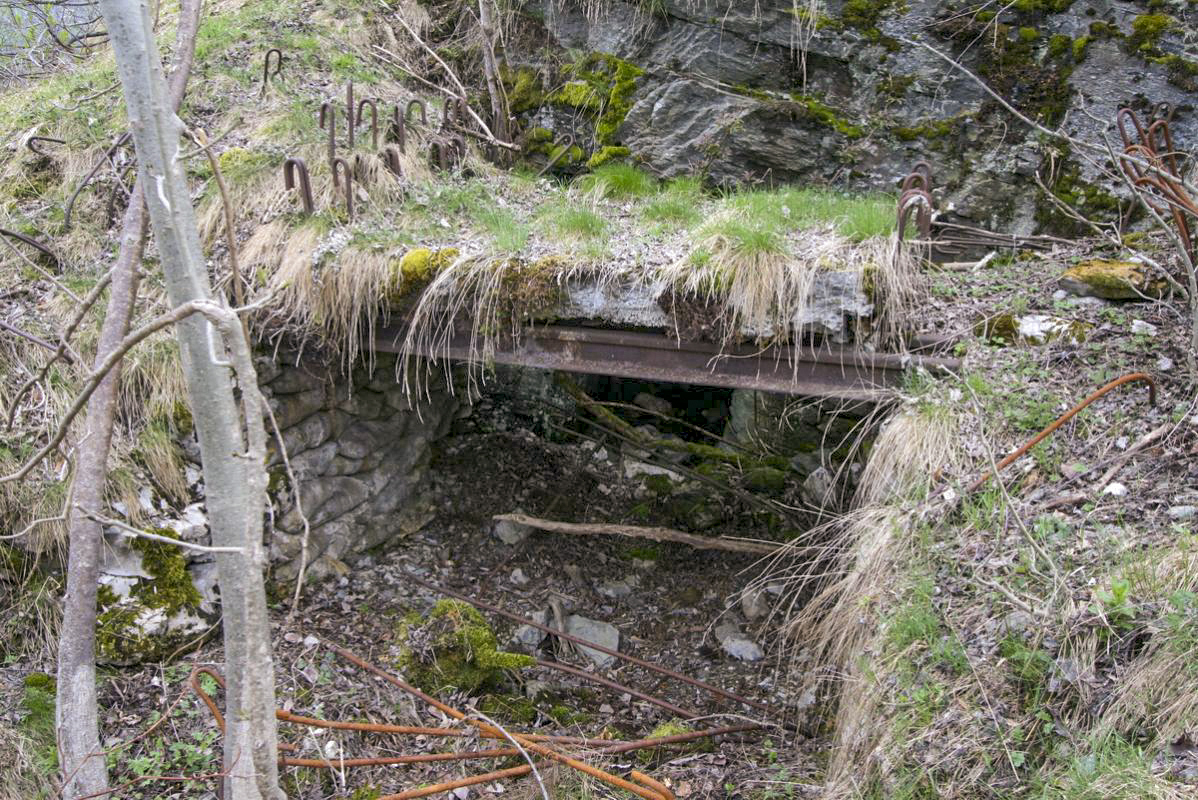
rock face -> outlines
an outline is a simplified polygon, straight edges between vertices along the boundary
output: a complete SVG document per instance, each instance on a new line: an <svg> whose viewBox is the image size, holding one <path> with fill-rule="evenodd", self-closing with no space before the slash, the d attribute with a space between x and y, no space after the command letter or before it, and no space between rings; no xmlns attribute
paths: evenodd
<svg viewBox="0 0 1198 800"><path fill-rule="evenodd" d="M300 506L309 521L309 575L316 577L346 570L345 561L394 537L410 534L424 525L431 516L431 506L422 492L432 443L446 432L457 408L456 400L430 380L430 395L413 407L395 377L395 357L379 355L373 374L357 367L348 379L334 367L284 366L265 386L299 485ZM287 579L297 571L304 522L290 492L275 492L279 506L269 548L277 577ZM276 447L270 466L273 486L285 484L285 471Z"/></svg>
<svg viewBox="0 0 1198 800"><path fill-rule="evenodd" d="M967 3L938 0L827 0L815 13L791 2L665 0L653 5L613 2L600 6L543 0L538 10L551 42L576 52L609 54L642 70L631 98L615 91L599 127L624 113L614 135L578 142L586 149L623 144L661 176L702 173L714 183L835 181L854 188L893 189L915 160L929 160L944 204L959 218L982 225L1065 230L1073 225L1037 196L1034 177L1038 169L1057 195L1092 215L1114 215L1123 191L1061 145L1041 142L1039 135L1001 109L972 78L951 67L925 44L959 61L1029 117L1099 145L1101 123L1080 111L1082 105L1100 121L1113 121L1117 109L1127 105L1147 117L1154 102L1174 105L1173 132L1179 150L1193 148L1198 132L1191 94L1198 86L1198 65L1183 47L1186 31L1196 28L1194 4L1173 3L1164 8L1128 0L1078 0L1062 3L1012 3L977 11ZM534 124L554 126L552 110L570 110L567 95L546 93Z"/></svg>

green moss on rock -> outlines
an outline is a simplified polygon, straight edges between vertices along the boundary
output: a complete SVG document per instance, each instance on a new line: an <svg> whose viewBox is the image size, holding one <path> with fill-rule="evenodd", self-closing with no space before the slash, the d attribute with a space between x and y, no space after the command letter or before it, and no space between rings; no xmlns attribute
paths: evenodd
<svg viewBox="0 0 1198 800"><path fill-rule="evenodd" d="M133 663L163 659L179 650L185 644L196 639L194 633L179 631L164 633L147 633L147 620L184 614L201 617L200 604L202 599L187 570L185 557L177 546L140 538L130 544L141 556L143 569L150 577L139 580L125 597L118 596L109 586L99 586L97 597L97 628L96 641L97 659L110 663ZM173 539L179 538L173 530L162 528L152 532Z"/></svg>
<svg viewBox="0 0 1198 800"><path fill-rule="evenodd" d="M454 262L459 257L459 249L450 247L435 250L421 247L407 251L400 259L392 263L391 278L387 294L388 302L395 304L427 285L443 270Z"/></svg>
<svg viewBox="0 0 1198 800"><path fill-rule="evenodd" d="M755 491L773 494L779 494L784 490L786 481L786 473L773 467L761 466L749 470L745 473L744 480L746 488Z"/></svg>
<svg viewBox="0 0 1198 800"><path fill-rule="evenodd" d="M602 147L589 158L586 165L588 169L594 169L614 160L621 159L629 156L631 152L628 147L620 146L609 146Z"/></svg>
<svg viewBox="0 0 1198 800"><path fill-rule="evenodd" d="M410 681L423 690L434 693L450 690L457 690L472 694L500 686L509 671L531 666L536 661L527 655L499 651L495 634L480 613L468 604L454 600L440 600L424 618L408 618L401 624L400 635L405 640L398 664Z"/></svg>
<svg viewBox="0 0 1198 800"><path fill-rule="evenodd" d="M589 54L566 70L574 78L548 97L551 102L590 113L595 124L596 140L600 145L617 144L617 131L631 108L638 78L644 74L644 70L610 54L597 52Z"/></svg>
<svg viewBox="0 0 1198 800"><path fill-rule="evenodd" d="M541 75L537 70L527 67L518 68L514 70L505 67L502 71L501 77L504 84L510 111L514 114L539 108L546 101L546 93L543 86Z"/></svg>
<svg viewBox="0 0 1198 800"><path fill-rule="evenodd" d="M1138 262L1094 259L1079 263L1068 269L1059 280L1060 287L1075 294L1093 296L1111 300L1132 300L1161 297L1168 287L1164 279L1151 279L1147 265Z"/></svg>
<svg viewBox="0 0 1198 800"><path fill-rule="evenodd" d="M57 754L55 746L55 731L56 679L47 673L35 672L26 676L23 686L24 690L21 700L21 710L23 714L19 727L33 742L36 748L35 759L39 768L48 773L52 773L57 767Z"/></svg>
<svg viewBox="0 0 1198 800"><path fill-rule="evenodd" d="M1177 24L1173 17L1162 13L1150 13L1137 16L1131 23L1132 32L1126 37L1126 46L1130 51L1145 54L1153 54L1159 51L1159 42L1162 36Z"/></svg>

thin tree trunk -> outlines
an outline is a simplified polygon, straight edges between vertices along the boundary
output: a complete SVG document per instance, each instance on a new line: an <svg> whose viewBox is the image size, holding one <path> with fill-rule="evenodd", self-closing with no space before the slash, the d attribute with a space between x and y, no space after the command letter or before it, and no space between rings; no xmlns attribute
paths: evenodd
<svg viewBox="0 0 1198 800"><path fill-rule="evenodd" d="M508 141L508 109L499 74L499 59L497 52L499 38L494 15L494 0L479 0L480 24L484 40L483 57L484 73L491 107L492 119L491 129L494 136L503 141Z"/></svg>
<svg viewBox="0 0 1198 800"><path fill-rule="evenodd" d="M119 362L107 375L89 400L85 428L79 447L74 477L73 506L68 510L69 546L63 621L58 651L56 725L63 798L73 798L107 791L107 771L100 745L95 670L96 608L102 538L101 527L88 516L102 512L109 451L118 402L121 368ZM148 221L140 180L136 182L121 227L119 256L114 266L107 307L97 346L95 365L100 365L127 334L134 307ZM171 79L171 99L176 110L180 107L192 63L201 0L183 0L176 42L175 66Z"/></svg>
<svg viewBox="0 0 1198 800"><path fill-rule="evenodd" d="M228 683L226 692L225 773L226 800L273 800L279 798L273 660L263 578L266 557L262 539L266 490L261 413L241 418L225 348L236 353L246 408L256 407L257 387L244 335L236 324L218 329L207 319L192 315L176 326L203 465L209 523L214 546L242 548L247 555L224 553L217 555ZM171 303L177 306L193 300L214 300L179 154L181 125L166 99L166 87L154 42L149 10L144 0L101 0L100 5L114 50L138 158L139 171Z"/></svg>

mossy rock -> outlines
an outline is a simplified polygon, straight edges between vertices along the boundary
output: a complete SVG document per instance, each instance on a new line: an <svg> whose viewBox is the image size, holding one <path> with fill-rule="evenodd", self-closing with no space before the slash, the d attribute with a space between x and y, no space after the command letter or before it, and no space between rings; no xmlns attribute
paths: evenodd
<svg viewBox="0 0 1198 800"><path fill-rule="evenodd" d="M785 488L786 480L786 473L782 470L766 466L760 466L746 472L744 478L745 487L753 491L779 495Z"/></svg>
<svg viewBox="0 0 1198 800"><path fill-rule="evenodd" d="M474 694L501 687L509 672L533 665L536 661L529 656L499 651L495 634L478 611L466 603L454 600L440 600L424 618L408 617L400 625L400 636L405 640L398 665L410 681L423 690L432 693L454 690Z"/></svg>
<svg viewBox="0 0 1198 800"><path fill-rule="evenodd" d="M631 152L629 148L622 146L604 146L593 154L587 162L586 166L592 170L614 160L618 160L628 157Z"/></svg>
<svg viewBox="0 0 1198 800"><path fill-rule="evenodd" d="M1149 276L1149 268L1140 262L1095 259L1082 262L1068 269L1058 280L1059 287L1078 296L1091 296L1111 300L1136 300L1161 298L1167 289L1167 283L1162 279L1154 279Z"/></svg>
<svg viewBox="0 0 1198 800"><path fill-rule="evenodd" d="M213 619L201 609L202 599L191 578L183 553L176 545L138 538L130 545L141 554L141 568L151 576L135 583L125 596L118 595L109 585L100 585L97 597L96 651L98 660L105 663L128 664L161 660L179 652L190 643L198 645L203 637L197 637L197 631L208 627ZM178 538L175 531L160 527L153 533L170 538Z"/></svg>
<svg viewBox="0 0 1198 800"><path fill-rule="evenodd" d="M387 298L390 303L396 304L426 286L443 270L454 262L459 257L459 250L455 248L432 249L420 247L408 251L391 265L391 277L387 291Z"/></svg>
<svg viewBox="0 0 1198 800"><path fill-rule="evenodd" d="M637 87L637 80L644 74L644 70L611 54L596 52L587 55L566 69L573 78L548 97L550 102L589 113L596 125L596 139L599 145L616 145L616 134L632 106L632 97Z"/></svg>

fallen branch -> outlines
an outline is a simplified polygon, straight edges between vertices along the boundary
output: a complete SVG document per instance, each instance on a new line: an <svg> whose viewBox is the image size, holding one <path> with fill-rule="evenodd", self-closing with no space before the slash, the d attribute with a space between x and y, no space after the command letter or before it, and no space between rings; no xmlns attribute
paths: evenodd
<svg viewBox="0 0 1198 800"><path fill-rule="evenodd" d="M245 552L244 548L238 547L207 546L144 531L129 525L121 521L90 512L80 506L76 506L80 513L97 523L114 528L122 535L132 538L140 538L177 546L183 549L204 553L230 553L241 554Z"/></svg>
<svg viewBox="0 0 1198 800"><path fill-rule="evenodd" d="M688 545L697 549L721 550L762 555L773 555L784 545L762 543L725 537L709 537L692 534L668 528L596 523L570 523L542 519L520 514L501 514L491 517L497 521L507 521L550 532L577 535L615 535L664 542L674 542Z"/></svg>

